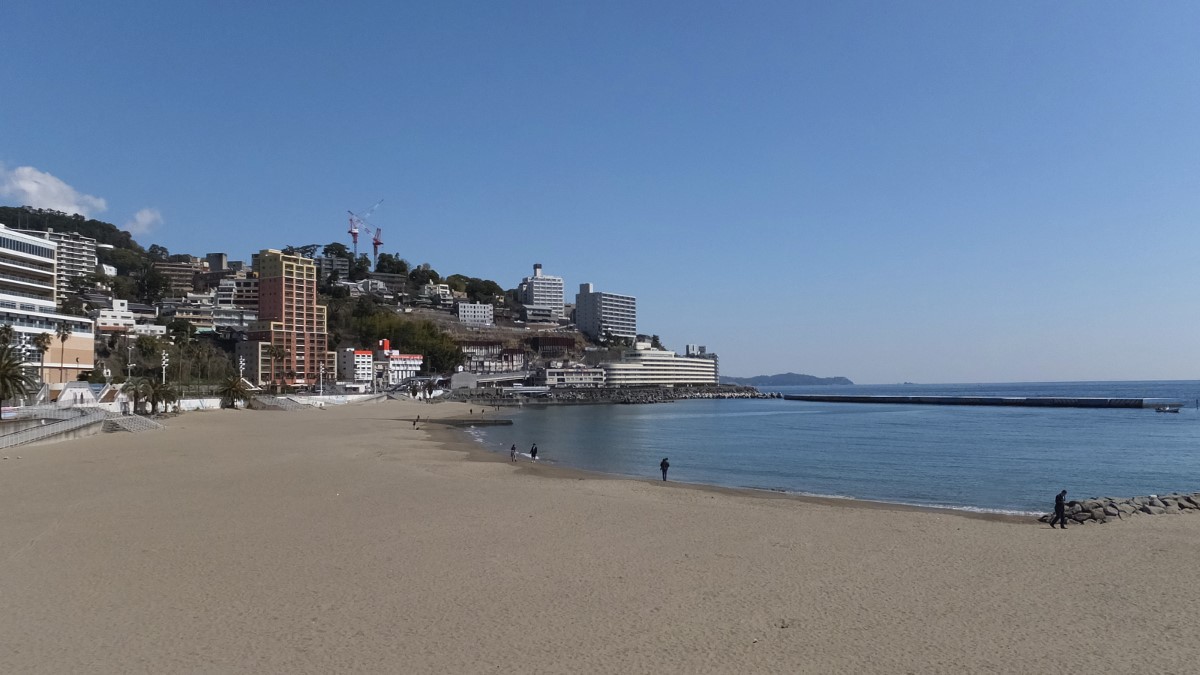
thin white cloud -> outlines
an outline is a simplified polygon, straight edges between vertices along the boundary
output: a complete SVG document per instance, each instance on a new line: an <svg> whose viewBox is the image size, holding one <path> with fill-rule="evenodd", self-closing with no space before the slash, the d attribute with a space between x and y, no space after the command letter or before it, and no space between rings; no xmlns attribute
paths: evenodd
<svg viewBox="0 0 1200 675"><path fill-rule="evenodd" d="M163 220L161 213L157 209L151 208L143 208L136 213L133 218L125 223L124 228L132 235L144 234L162 224Z"/></svg>
<svg viewBox="0 0 1200 675"><path fill-rule="evenodd" d="M22 166L9 170L0 164L0 197L16 203L16 205L52 210L89 217L107 209L106 201L102 198L82 193L53 175L30 166Z"/></svg>

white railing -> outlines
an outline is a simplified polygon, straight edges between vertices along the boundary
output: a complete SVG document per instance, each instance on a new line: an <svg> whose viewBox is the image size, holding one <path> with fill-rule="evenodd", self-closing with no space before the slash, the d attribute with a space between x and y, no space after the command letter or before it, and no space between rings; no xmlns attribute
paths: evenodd
<svg viewBox="0 0 1200 675"><path fill-rule="evenodd" d="M41 440L97 423L102 423L108 415L102 410L95 409L83 410L77 408L72 410L77 414L72 418L0 436L0 448L8 448Z"/></svg>

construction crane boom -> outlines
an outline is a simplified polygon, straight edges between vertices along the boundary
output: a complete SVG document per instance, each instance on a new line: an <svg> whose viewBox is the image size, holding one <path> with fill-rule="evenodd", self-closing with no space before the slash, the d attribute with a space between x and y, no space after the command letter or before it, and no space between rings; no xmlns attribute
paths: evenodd
<svg viewBox="0 0 1200 675"><path fill-rule="evenodd" d="M358 239L361 229L370 224L367 219L378 207L382 203L383 199L381 199L360 215L352 211L348 210L349 218L349 227L348 232L351 236L354 250L354 259L357 260L358 256Z"/></svg>

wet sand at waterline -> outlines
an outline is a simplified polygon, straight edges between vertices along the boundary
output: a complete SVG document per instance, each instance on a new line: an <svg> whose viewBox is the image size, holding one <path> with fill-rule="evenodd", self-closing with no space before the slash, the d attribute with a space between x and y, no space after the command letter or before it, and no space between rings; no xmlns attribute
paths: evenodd
<svg viewBox="0 0 1200 675"><path fill-rule="evenodd" d="M1200 515L1167 516L1057 531L1027 519L972 518L945 512L779 498L662 483L651 465L645 481L609 478L509 461L507 453L483 453L452 431L412 427L412 417L467 417L470 405L389 402L294 412L220 411L185 414L159 432L105 434L58 444L8 450L0 470L0 673L297 673L376 672L380 673L1165 672L1192 671L1200 658L1200 640L1192 626L1200 608Z"/></svg>

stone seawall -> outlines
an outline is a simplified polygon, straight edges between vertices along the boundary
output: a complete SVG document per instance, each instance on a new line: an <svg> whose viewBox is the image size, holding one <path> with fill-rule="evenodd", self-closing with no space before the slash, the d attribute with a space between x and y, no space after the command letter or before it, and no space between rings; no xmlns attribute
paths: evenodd
<svg viewBox="0 0 1200 675"><path fill-rule="evenodd" d="M1131 518L1137 516L1174 514L1200 512L1200 492L1188 494L1176 493L1165 495L1156 495L1127 498L1095 498L1068 502L1065 511L1067 519L1074 524L1102 523ZM1053 517L1053 512L1042 516L1037 520L1048 523Z"/></svg>

